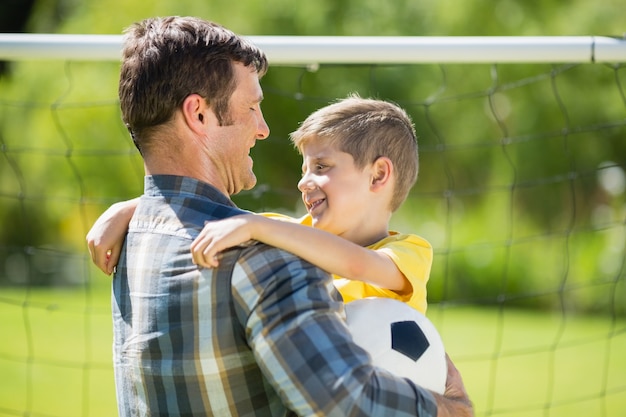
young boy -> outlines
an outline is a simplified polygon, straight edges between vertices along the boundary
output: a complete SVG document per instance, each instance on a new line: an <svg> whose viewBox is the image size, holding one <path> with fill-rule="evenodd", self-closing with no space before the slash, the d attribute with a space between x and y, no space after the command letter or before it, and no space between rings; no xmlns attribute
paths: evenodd
<svg viewBox="0 0 626 417"><path fill-rule="evenodd" d="M191 246L195 263L203 266L216 267L218 252L252 239L285 249L335 275L334 283L346 302L371 296L388 297L404 301L422 313L427 310L426 287L432 263L432 246L419 236L388 231L390 217L406 198L417 177L418 167L417 141L411 120L400 107L384 101L350 96L311 114L291 136L291 140L303 157L303 175L298 184L308 215L300 219L268 213L264 215L248 214L208 223ZM128 222L134 210L134 201L113 205L97 222L87 236L94 263L109 274L117 260ZM108 248L106 259L96 256ZM113 244L107 245L112 237Z"/></svg>

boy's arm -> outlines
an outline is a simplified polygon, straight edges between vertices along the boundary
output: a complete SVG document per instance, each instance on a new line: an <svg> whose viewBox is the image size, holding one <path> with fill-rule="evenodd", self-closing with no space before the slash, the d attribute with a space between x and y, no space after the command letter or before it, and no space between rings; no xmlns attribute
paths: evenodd
<svg viewBox="0 0 626 417"><path fill-rule="evenodd" d="M113 272L114 268L117 264L130 220L138 204L139 198L116 203L109 207L96 221L86 236L86 240L93 263L104 272L109 275Z"/></svg>
<svg viewBox="0 0 626 417"><path fill-rule="evenodd" d="M216 256L220 251L252 239L286 250L310 262L331 273L345 278L362 281L395 291L406 291L410 284L391 259L383 253L365 248L327 232L287 221L276 220L253 214L247 214L213 222L208 222L202 232L191 245L194 262L200 265L211 267L217 266Z"/></svg>

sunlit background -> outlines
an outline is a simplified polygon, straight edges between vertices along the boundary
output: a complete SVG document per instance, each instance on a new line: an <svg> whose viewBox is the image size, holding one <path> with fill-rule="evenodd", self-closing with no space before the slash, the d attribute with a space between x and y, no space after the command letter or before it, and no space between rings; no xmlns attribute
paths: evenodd
<svg viewBox="0 0 626 417"><path fill-rule="evenodd" d="M392 65L372 63L366 65L272 66L262 81L265 95L263 110L272 134L252 150L259 182L255 190L233 197L243 209L302 214L297 186L301 161L287 137L310 112L350 93L396 101L412 115L419 137L421 174L409 198L393 219L392 228L421 235L434 244L435 258L429 286L429 315L462 373L479 416L623 416L626 412L626 290L625 286L626 234L626 63L554 65L540 64L490 65ZM90 265L84 238L94 220L113 202L138 196L144 188L142 162L120 120L117 99L118 62L44 61L3 62L0 78L0 332L0 416L114 416L109 279ZM314 2L278 0L128 2L123 0L3 0L0 4L0 32L118 34L132 22L149 16L192 15L214 20L243 35L496 36L555 36L596 35L621 37L626 30L622 1L484 1L480 2L434 1L323 0Z"/></svg>

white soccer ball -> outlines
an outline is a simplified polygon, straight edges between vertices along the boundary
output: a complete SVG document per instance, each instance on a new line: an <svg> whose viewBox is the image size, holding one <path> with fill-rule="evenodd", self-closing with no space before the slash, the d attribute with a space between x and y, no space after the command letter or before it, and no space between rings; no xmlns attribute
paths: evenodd
<svg viewBox="0 0 626 417"><path fill-rule="evenodd" d="M367 298L346 303L345 307L348 326L356 343L369 352L375 365L384 368L397 375L411 379L418 385L440 394L444 394L447 375L447 365L444 346L441 337L432 322L416 310L397 300L386 298Z"/></svg>

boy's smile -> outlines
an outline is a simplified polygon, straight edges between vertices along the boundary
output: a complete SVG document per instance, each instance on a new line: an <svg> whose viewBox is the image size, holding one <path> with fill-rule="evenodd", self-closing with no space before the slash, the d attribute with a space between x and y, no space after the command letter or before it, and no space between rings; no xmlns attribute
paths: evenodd
<svg viewBox="0 0 626 417"><path fill-rule="evenodd" d="M307 194L307 198L306 196L305 198L303 193L303 197L305 205L310 214L321 204L326 200L324 198L316 199L315 198L309 199Z"/></svg>

